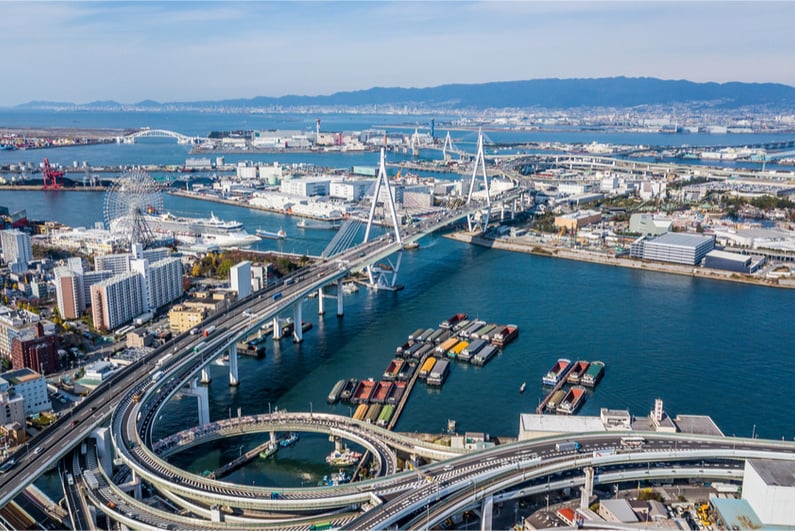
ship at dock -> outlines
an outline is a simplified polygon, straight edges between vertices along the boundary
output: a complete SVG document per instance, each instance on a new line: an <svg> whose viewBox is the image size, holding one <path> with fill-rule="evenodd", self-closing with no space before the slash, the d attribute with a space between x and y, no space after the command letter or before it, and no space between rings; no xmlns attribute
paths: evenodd
<svg viewBox="0 0 795 531"><path fill-rule="evenodd" d="M603 376L605 366L604 362L598 361L593 361L581 378L581 385L588 387L595 387L599 382Z"/></svg>
<svg viewBox="0 0 795 531"><path fill-rule="evenodd" d="M314 221L310 221L305 219L301 219L296 223L296 227L303 229L330 230L336 230L341 227L341 223L337 221L331 222Z"/></svg>
<svg viewBox="0 0 795 531"><path fill-rule="evenodd" d="M258 241L257 237L246 232L241 221L226 221L218 219L212 212L210 218L191 218L175 216L170 213L159 214L149 213L143 219L154 234L172 238L178 242L188 245L200 244L205 245L216 245L220 247L240 247L250 245Z"/></svg>
<svg viewBox="0 0 795 531"><path fill-rule="evenodd" d="M567 383L576 385L581 383L581 378L585 373L590 364L588 361L578 360L574 364L567 377Z"/></svg>
<svg viewBox="0 0 795 531"><path fill-rule="evenodd" d="M553 386L557 385L571 363L569 359L561 358L556 363L546 374L542 379L543 385Z"/></svg>
<svg viewBox="0 0 795 531"><path fill-rule="evenodd" d="M358 463L362 456L362 453L353 451L346 447L342 451L336 450L332 451L326 458L327 464L334 466L352 466Z"/></svg>
<svg viewBox="0 0 795 531"><path fill-rule="evenodd" d="M555 410L559 414L566 414L570 415L576 413L576 412L585 400L587 395L586 390L584 387L578 385L571 388Z"/></svg>

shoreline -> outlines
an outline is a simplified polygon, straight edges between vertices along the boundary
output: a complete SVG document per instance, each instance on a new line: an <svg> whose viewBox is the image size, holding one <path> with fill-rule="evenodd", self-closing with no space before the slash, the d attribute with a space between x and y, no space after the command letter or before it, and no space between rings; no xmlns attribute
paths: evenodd
<svg viewBox="0 0 795 531"><path fill-rule="evenodd" d="M618 257L582 250L575 250L534 242L523 242L515 238L509 241L488 239L472 235L465 232L455 232L444 235L445 237L465 243L513 252L592 263L610 266L673 274L698 278L732 282L774 288L795 289L795 279L770 279L756 278L734 272L685 265L656 262L646 262L630 258Z"/></svg>
<svg viewBox="0 0 795 531"><path fill-rule="evenodd" d="M218 203L261 211L275 214L279 214L290 217L295 217L328 222L342 221L343 217L333 218L326 218L301 214L291 213L276 209L271 209L234 200L195 194L179 190L167 190L165 193L182 197L187 198Z"/></svg>

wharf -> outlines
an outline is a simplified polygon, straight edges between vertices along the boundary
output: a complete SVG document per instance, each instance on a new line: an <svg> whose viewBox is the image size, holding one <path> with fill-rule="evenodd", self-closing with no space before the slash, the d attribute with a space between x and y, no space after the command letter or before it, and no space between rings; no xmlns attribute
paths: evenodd
<svg viewBox="0 0 795 531"><path fill-rule="evenodd" d="M314 220L330 222L341 221L342 217L332 218L326 218L302 214L290 213L280 209L265 208L257 205L253 205L249 202L242 202L239 200L227 199L211 195L188 192L180 190L170 190L165 193L191 199L207 201L241 207L288 216L294 216Z"/></svg>
<svg viewBox="0 0 795 531"><path fill-rule="evenodd" d="M560 378L559 382L550 390L542 401L538 406L535 411L536 414L543 414L546 406L553 394L560 389L565 385L568 374L571 370L574 367L575 363L570 363L563 371Z"/></svg>
<svg viewBox="0 0 795 531"><path fill-rule="evenodd" d="M212 472L209 476L210 479L218 479L223 476L240 467L252 460L273 443L269 438L268 440L243 454L239 457L226 464Z"/></svg>

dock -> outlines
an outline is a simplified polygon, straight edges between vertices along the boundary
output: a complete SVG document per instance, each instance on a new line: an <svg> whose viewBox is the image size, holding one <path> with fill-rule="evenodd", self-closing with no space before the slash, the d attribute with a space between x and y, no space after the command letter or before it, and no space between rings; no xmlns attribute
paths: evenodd
<svg viewBox="0 0 795 531"><path fill-rule="evenodd" d="M259 445L253 449L246 452L239 457L226 464L212 472L208 477L211 479L218 479L249 462L259 455L260 452L265 450L271 443L270 438L267 441Z"/></svg>
<svg viewBox="0 0 795 531"><path fill-rule="evenodd" d="M571 370L574 367L575 363L568 363L570 364L566 367L561 375L559 382L547 393L545 397L535 410L535 414L543 414L545 410L547 404L554 393L562 388L566 383L567 378L568 374Z"/></svg>

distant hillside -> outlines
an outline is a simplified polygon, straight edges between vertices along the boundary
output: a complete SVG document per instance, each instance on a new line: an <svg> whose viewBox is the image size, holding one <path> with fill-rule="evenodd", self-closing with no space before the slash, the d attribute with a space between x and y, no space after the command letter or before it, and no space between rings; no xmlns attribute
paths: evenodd
<svg viewBox="0 0 795 531"><path fill-rule="evenodd" d="M375 87L370 89L317 96L288 95L279 97L263 97L210 101L160 103L149 100L131 106L154 108L167 105L171 108L223 106L229 108L320 106L410 105L431 108L523 108L538 107L549 108L604 107L624 108L642 105L702 104L726 108L733 108L758 105L795 106L795 87L771 83L699 83L683 80L664 80L653 78L612 77L591 79L543 79L472 84L452 84L426 88ZM77 107L115 107L118 102L97 102ZM51 102L32 102L19 107L32 108L57 105Z"/></svg>

